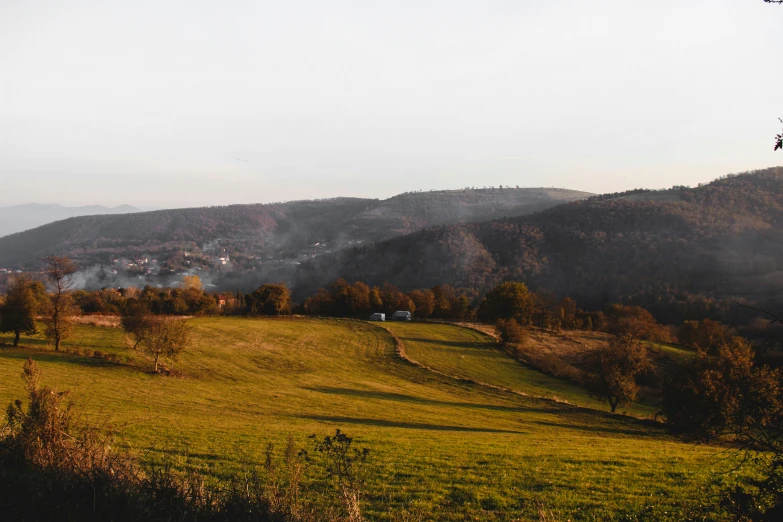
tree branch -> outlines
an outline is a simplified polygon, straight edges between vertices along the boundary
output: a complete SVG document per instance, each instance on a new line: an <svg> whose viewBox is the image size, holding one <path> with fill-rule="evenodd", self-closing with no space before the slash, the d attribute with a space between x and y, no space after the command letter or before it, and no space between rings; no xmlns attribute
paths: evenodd
<svg viewBox="0 0 783 522"><path fill-rule="evenodd" d="M748 305L743 304L736 301L733 301L736 305L752 310L763 313L771 318L771 323L779 323L783 324L783 319L768 311L761 309ZM779 3L783 3L783 0L779 0L778 4Z"/></svg>

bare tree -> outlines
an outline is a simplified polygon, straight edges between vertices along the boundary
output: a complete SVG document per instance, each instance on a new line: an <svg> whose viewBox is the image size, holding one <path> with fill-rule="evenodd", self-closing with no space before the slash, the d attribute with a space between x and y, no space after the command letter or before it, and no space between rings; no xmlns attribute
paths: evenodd
<svg viewBox="0 0 783 522"><path fill-rule="evenodd" d="M72 323L71 319L75 312L71 296L72 284L71 276L77 271L75 264L67 257L50 256L43 259L46 265L45 272L52 293L48 313L46 329L46 337L55 342L55 351L59 351L61 342L70 335L72 328Z"/></svg>

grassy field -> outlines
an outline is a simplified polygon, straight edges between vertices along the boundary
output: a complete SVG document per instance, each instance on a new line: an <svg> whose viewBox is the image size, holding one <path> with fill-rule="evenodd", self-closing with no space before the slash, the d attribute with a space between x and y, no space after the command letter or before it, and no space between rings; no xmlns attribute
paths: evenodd
<svg viewBox="0 0 783 522"><path fill-rule="evenodd" d="M504 388L534 397L543 397L576 405L605 410L606 403L592 397L582 388L562 379L558 379L533 368L519 363L504 352L486 335L475 330L447 324L431 324L422 331L422 325L415 323L389 323L385 326L401 340L408 356L413 360L435 370L450 375ZM652 409L631 408L634 413L645 414L653 413Z"/></svg>
<svg viewBox="0 0 783 522"><path fill-rule="evenodd" d="M464 328L435 324L389 324L410 357L444 372L538 396L556 396L595 410L507 392L443 376L399 359L391 333L373 324L345 320L204 318L190 320L198 341L176 364L183 377L164 377L147 372L142 361L126 349L121 330L82 325L65 348L83 353L53 353L41 339L24 339L25 348L0 347L0 405L23 396L22 363L29 355L39 362L47 383L73 391L82 411L122 427L122 441L143 459L182 454L216 476L236 470L242 457L259 462L266 444L274 441L281 449L288 434L304 446L308 434L326 435L339 428L371 450L363 503L369 519L382 520L401 510L419 512L427 520L537 520L540 505L567 520L681 520L681 509L692 504L714 469L725 468L716 448L680 443L648 423L606 413L602 404L593 401L577 388L519 364L494 347L485 336ZM96 351L117 354L119 363L90 356Z"/></svg>

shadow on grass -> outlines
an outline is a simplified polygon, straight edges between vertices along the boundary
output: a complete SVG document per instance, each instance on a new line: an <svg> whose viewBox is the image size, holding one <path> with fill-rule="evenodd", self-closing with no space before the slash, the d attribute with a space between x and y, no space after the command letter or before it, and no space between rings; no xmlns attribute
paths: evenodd
<svg viewBox="0 0 783 522"><path fill-rule="evenodd" d="M463 348L467 349L471 348L476 349L493 349L497 347L491 343L487 342L454 341L439 340L426 338L404 337L400 337L400 340L404 342L408 341L409 342L438 345L444 347Z"/></svg>
<svg viewBox="0 0 783 522"><path fill-rule="evenodd" d="M612 434L627 435L635 437L643 437L658 438L665 435L665 432L660 425L651 421L647 421L628 417L622 417L618 419L609 419L615 422L623 422L629 425L622 427L599 426L586 424L578 425L545 421L534 421L535 424L551 427L591 432L598 434Z"/></svg>
<svg viewBox="0 0 783 522"><path fill-rule="evenodd" d="M332 394L356 397L368 399L378 399L418 404L483 409L496 411L517 412L560 413L564 408L556 407L540 407L506 406L477 403L470 403L443 401L395 393L347 388L318 386L305 388L309 390L321 393Z"/></svg>
<svg viewBox="0 0 783 522"><path fill-rule="evenodd" d="M312 415L294 415L298 418L313 420L324 422L352 424L384 427L441 431L491 433L526 434L526 432L486 428L477 428L458 426L453 426L423 423L402 422L379 419L359 418L336 416Z"/></svg>
<svg viewBox="0 0 783 522"><path fill-rule="evenodd" d="M23 361L29 357L38 362L58 362L77 365L95 367L116 367L135 368L136 366L106 359L79 355L63 351L57 352L36 347L21 347L13 348L0 347L0 358Z"/></svg>
<svg viewBox="0 0 783 522"><path fill-rule="evenodd" d="M52 346L51 342L45 339L31 338L22 337L20 340L20 345L16 348L21 348L33 346L37 348L43 348L47 347ZM7 348L12 347L13 339L10 337L6 339L0 338L0 348L3 347Z"/></svg>

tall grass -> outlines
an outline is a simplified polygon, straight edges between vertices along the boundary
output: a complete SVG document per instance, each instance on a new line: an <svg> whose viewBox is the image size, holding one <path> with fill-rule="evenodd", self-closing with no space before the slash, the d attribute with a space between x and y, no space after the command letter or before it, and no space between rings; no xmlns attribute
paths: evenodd
<svg viewBox="0 0 783 522"><path fill-rule="evenodd" d="M248 465L239 473L222 482L210 482L197 470L175 471L168 461L141 466L127 453L114 450L112 434L79 421L67 393L41 385L41 373L36 363L28 357L23 372L27 394L27 405L18 399L7 408L5 425L0 433L0 516L5 520L25 520L200 521L359 522L363 520L360 505L361 482L356 470L368 453L351 448L352 439L340 432L316 442L312 455L323 454L326 465L326 487L303 491L303 480L312 454L297 448L290 437L281 460L275 458L272 445L268 447L266 461L262 469Z"/></svg>

